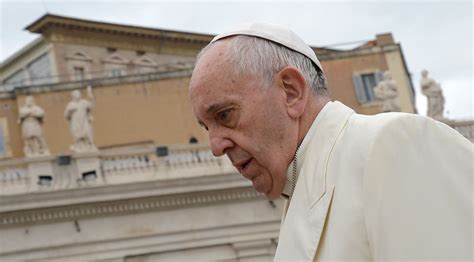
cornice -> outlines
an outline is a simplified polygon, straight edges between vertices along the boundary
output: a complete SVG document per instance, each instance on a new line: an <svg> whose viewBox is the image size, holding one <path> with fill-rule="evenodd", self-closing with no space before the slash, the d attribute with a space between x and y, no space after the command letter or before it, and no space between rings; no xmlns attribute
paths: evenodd
<svg viewBox="0 0 474 262"><path fill-rule="evenodd" d="M364 56L368 55L384 53L396 51L400 51L399 45L397 44L390 44L392 45L378 46L365 48L361 48L345 51L336 51L330 52L320 55L318 55L318 58L322 61L349 58L359 56Z"/></svg>
<svg viewBox="0 0 474 262"><path fill-rule="evenodd" d="M78 188L48 191L38 191L13 195L4 195L0 197L0 213L13 212L32 209L43 208L49 208L63 206L127 199L143 198L157 196L161 196L218 190L222 190L245 187L251 187L251 183L242 177L233 173L224 173L219 175L205 176L166 180L141 181L141 182L118 184L107 184L87 186Z"/></svg>
<svg viewBox="0 0 474 262"><path fill-rule="evenodd" d="M108 216L127 215L139 213L160 211L167 210L230 203L228 202L245 201L263 199L263 196L255 191L252 187L242 187L222 190L215 190L177 194L128 199L80 204L59 206L48 208L40 208L9 212L0 212L0 228L26 226L36 224L43 224L67 221L76 221L82 219Z"/></svg>
<svg viewBox="0 0 474 262"><path fill-rule="evenodd" d="M18 95L23 95L35 93L43 93L63 91L73 90L83 88L89 84L95 88L108 86L112 86L144 82L164 80L164 79L187 78L191 76L193 68L188 69L178 69L167 72L156 72L144 74L137 74L121 76L122 77L99 78L81 81L73 81L36 85L20 86L9 92L0 93L0 98L12 98Z"/></svg>
<svg viewBox="0 0 474 262"><path fill-rule="evenodd" d="M111 35L121 35L129 37L133 37L157 39L164 39L174 41L179 41L193 43L205 44L209 43L213 36L213 35L177 31L151 28L117 24L80 19L55 15L46 14L25 28L27 30L31 32L45 34L57 30L66 29L69 31L76 31L93 32Z"/></svg>

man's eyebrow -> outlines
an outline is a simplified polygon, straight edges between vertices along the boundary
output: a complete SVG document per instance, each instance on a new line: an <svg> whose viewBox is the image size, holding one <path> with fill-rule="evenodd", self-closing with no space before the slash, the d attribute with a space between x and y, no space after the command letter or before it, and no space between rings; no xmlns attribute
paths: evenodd
<svg viewBox="0 0 474 262"><path fill-rule="evenodd" d="M206 109L206 113L207 115L212 114L217 111L223 108L232 104L231 102L223 102L221 103L216 103L211 105ZM207 129L207 127L201 119L197 118L197 120L198 124Z"/></svg>
<svg viewBox="0 0 474 262"><path fill-rule="evenodd" d="M224 103L218 103L210 105L206 111L206 114L214 113L215 112L222 108L227 106L231 104L232 103L226 102L222 102Z"/></svg>

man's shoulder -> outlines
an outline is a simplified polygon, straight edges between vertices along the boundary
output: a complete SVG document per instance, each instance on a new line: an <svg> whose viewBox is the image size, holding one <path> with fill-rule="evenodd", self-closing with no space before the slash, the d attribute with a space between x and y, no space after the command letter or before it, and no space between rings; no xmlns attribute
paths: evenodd
<svg viewBox="0 0 474 262"><path fill-rule="evenodd" d="M355 113L350 116L345 126L343 131L339 136L336 143L336 149L341 149L345 151L349 148L356 149L360 152L366 152L369 146L374 143L374 140L382 133L392 125L396 125L400 118L405 118L404 114L391 114L365 115Z"/></svg>
<svg viewBox="0 0 474 262"><path fill-rule="evenodd" d="M402 127L407 128L411 128L415 127L419 125L426 125L426 123L431 123L436 122L430 118L424 116L413 114L408 113L392 112L389 113L382 113L374 115L370 115L354 114L351 118L349 124L353 127L360 129L368 129L376 131L382 131L386 129L390 129L395 128L397 129Z"/></svg>
<svg viewBox="0 0 474 262"><path fill-rule="evenodd" d="M428 117L416 114L402 113L385 113L371 116L354 115L350 129L357 130L358 135L364 135L369 136L370 143L374 145L380 145L385 146L389 144L393 146L402 145L406 146L410 144L414 146L425 143L429 143L438 144L442 142L453 144L466 145L470 146L472 144L455 130L446 124Z"/></svg>
<svg viewBox="0 0 474 262"><path fill-rule="evenodd" d="M433 133L434 136L441 135L455 136L460 135L445 124L434 120L428 117L411 113L395 112L390 112L388 113L382 113L374 115L366 115L355 113L351 114L343 130L344 131L338 140L344 144L347 143L351 144L356 143L366 144L378 139L386 139L395 140L402 137L406 138L408 137L415 138L418 136L425 136L426 133Z"/></svg>
<svg viewBox="0 0 474 262"><path fill-rule="evenodd" d="M345 142L355 140L365 144L374 144L375 141L386 140L396 141L400 139L414 141L423 137L426 132L434 132L442 134L447 133L456 132L444 124L427 117L419 115L406 113L383 113L375 115L367 115L355 114L349 119L345 133Z"/></svg>
<svg viewBox="0 0 474 262"><path fill-rule="evenodd" d="M349 120L347 128L354 131L372 135L385 129L391 127L396 126L403 122L416 122L421 121L416 117L412 117L415 115L404 113L380 113L382 114L373 115L353 114Z"/></svg>

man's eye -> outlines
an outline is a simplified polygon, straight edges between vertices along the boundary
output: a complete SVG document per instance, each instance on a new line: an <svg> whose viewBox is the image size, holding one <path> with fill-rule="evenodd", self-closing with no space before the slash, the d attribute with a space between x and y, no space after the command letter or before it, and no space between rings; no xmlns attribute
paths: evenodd
<svg viewBox="0 0 474 262"><path fill-rule="evenodd" d="M228 120L230 113L230 109L226 110L225 110L217 113L217 116L218 120L225 122L227 120Z"/></svg>
<svg viewBox="0 0 474 262"><path fill-rule="evenodd" d="M237 110L233 107L229 108L227 108L220 111L215 114L216 121L221 125L231 128L235 126L236 125L238 121L239 111Z"/></svg>

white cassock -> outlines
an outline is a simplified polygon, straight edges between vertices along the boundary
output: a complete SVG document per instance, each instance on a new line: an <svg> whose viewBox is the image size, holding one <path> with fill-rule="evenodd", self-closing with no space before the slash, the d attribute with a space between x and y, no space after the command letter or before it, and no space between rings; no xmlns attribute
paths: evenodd
<svg viewBox="0 0 474 262"><path fill-rule="evenodd" d="M419 115L400 113L389 113L370 116L356 114L353 110L338 102L329 102L314 121L297 154L296 172L298 179L282 223L275 261L317 261L321 260L342 261L405 260L472 261L473 238L473 171L474 155L473 144L447 125ZM289 174L293 170L290 163Z"/></svg>

